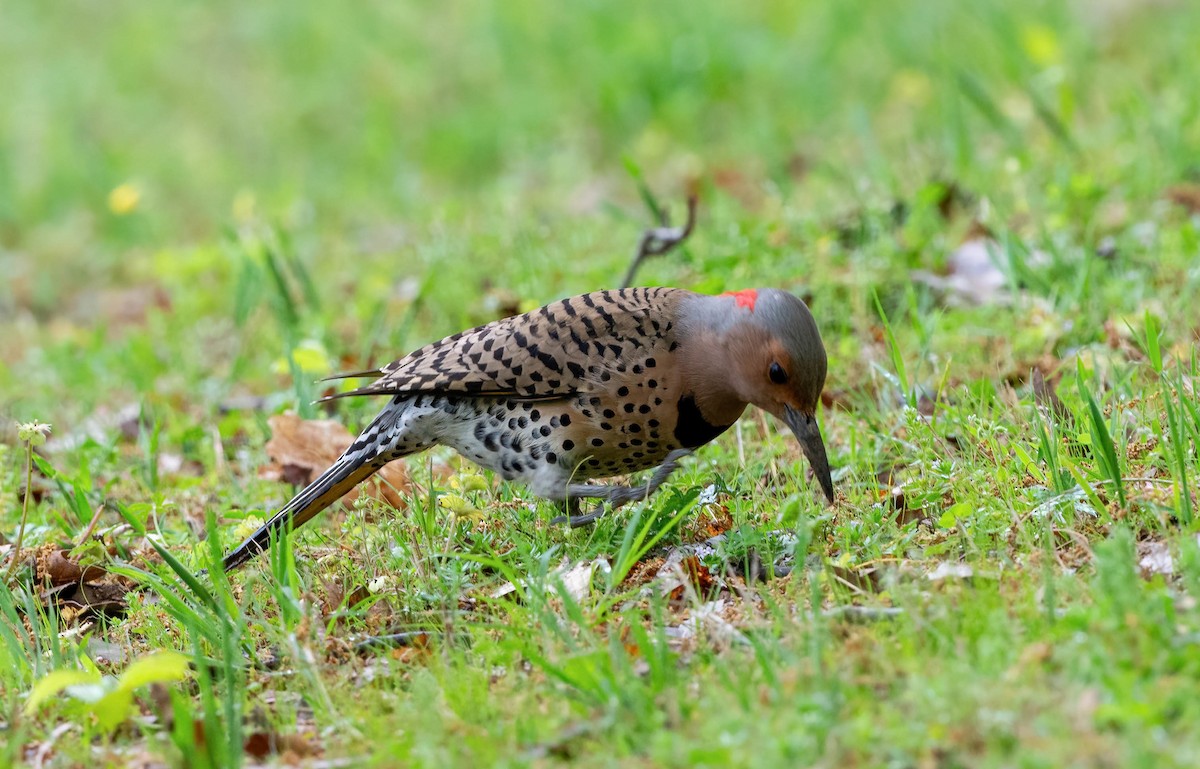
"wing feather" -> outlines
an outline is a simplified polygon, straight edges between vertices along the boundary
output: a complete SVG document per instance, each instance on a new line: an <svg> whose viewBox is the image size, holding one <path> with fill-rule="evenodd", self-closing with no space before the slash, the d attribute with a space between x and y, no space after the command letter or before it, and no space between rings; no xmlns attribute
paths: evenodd
<svg viewBox="0 0 1200 769"><path fill-rule="evenodd" d="M340 378L381 373L371 384L323 399L370 395L458 394L536 400L560 398L591 389L599 383L603 372L619 365L621 359L671 334L674 307L686 291L668 288L635 288L594 292L565 299L521 315L506 318L452 335L423 347L381 369L331 377Z"/></svg>

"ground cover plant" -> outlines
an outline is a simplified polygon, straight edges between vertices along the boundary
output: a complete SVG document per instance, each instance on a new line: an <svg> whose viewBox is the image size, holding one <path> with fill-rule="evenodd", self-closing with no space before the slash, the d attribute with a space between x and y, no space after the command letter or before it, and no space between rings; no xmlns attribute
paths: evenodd
<svg viewBox="0 0 1200 769"><path fill-rule="evenodd" d="M1200 759L1200 544L1197 539L1200 234L1200 5L1184 2L683 2L581 4L528 0L504 3L326 5L15 3L0 29L0 575L0 765L205 767L284 763L309 766L1194 766ZM755 414L689 460L657 497L575 531L548 523L558 510L442 451L416 457L229 579L208 568L340 451L379 406L359 399L316 407L327 373L378 364L467 326L621 281L642 232L663 214L681 222L688 193L698 193L697 227L683 248L643 263L636 282L710 292L775 285L803 295L818 319L831 360L821 417L839 501L827 507L785 428Z"/></svg>

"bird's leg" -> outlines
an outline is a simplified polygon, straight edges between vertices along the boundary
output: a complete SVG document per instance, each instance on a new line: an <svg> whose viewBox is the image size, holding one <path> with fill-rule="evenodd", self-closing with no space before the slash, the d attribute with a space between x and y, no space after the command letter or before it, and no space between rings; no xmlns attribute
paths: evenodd
<svg viewBox="0 0 1200 769"><path fill-rule="evenodd" d="M564 503L565 515L554 518L551 522L555 524L569 523L574 529L593 523L609 509L614 509L633 501L645 499L655 493L677 467L680 460L693 452L691 449L677 449L670 453L645 484L633 487L616 485L569 484L567 488L567 497ZM579 500L584 498L600 499L604 501L589 513L582 515L576 515Z"/></svg>
<svg viewBox="0 0 1200 769"><path fill-rule="evenodd" d="M569 519L573 519L579 517L580 504L578 496L569 496L559 501L559 506L564 514L555 518L552 522L557 523L564 522Z"/></svg>

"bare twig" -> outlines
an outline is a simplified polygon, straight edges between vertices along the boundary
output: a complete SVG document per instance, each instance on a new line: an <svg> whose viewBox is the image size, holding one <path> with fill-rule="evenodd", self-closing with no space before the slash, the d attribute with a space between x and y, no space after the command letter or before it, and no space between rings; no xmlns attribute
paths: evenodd
<svg viewBox="0 0 1200 769"><path fill-rule="evenodd" d="M687 219L682 227L671 227L664 211L660 214L660 226L647 229L642 236L637 252L621 284L622 289L630 286L637 271L645 259L649 257L665 255L679 246L689 237L694 228L698 200L696 194L690 194L687 200Z"/></svg>
<svg viewBox="0 0 1200 769"><path fill-rule="evenodd" d="M93 535L103 513L105 508L104 504L100 504L97 508L90 522L85 530L76 543L77 546L81 546L87 542Z"/></svg>

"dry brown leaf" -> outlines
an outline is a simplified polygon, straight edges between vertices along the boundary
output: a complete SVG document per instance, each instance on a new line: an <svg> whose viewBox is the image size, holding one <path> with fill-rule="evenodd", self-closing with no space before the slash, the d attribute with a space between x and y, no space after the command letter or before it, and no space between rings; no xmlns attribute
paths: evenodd
<svg viewBox="0 0 1200 769"><path fill-rule="evenodd" d="M716 585L716 581L710 570L704 565L698 557L693 555L684 559L682 563L683 570L692 586L700 597L706 597L712 594Z"/></svg>
<svg viewBox="0 0 1200 769"><path fill-rule="evenodd" d="M256 731L246 737L243 747L246 754L259 761L263 761L272 755L280 755L283 763L291 765L297 765L301 759L319 753L312 744L301 735L293 734L281 734L271 731Z"/></svg>
<svg viewBox="0 0 1200 769"><path fill-rule="evenodd" d="M1173 203L1186 209L1193 214L1200 213L1200 184L1194 183L1181 183L1165 189L1164 196Z"/></svg>
<svg viewBox="0 0 1200 769"><path fill-rule="evenodd" d="M39 559L39 571L51 584L56 586L78 582L82 580L91 582L104 576L105 570L98 566L90 565L85 570L77 563L70 558L70 551L63 549L54 549L43 559Z"/></svg>
<svg viewBox="0 0 1200 769"><path fill-rule="evenodd" d="M717 503L711 503L704 506L700 514L690 522L685 524L682 530L683 540L687 543L696 543L705 541L726 533L733 528L734 523L732 515L727 506Z"/></svg>
<svg viewBox="0 0 1200 769"><path fill-rule="evenodd" d="M271 480L281 480L301 487L312 482L338 458L352 443L355 438L336 420L304 420L294 414L273 415L268 421L273 437L265 444L271 463L259 469L259 477ZM341 501L346 504L352 504L364 489L370 497L383 501L396 509L404 509L406 505L405 494L411 485L406 466L402 461L387 464L372 478L346 494Z"/></svg>

